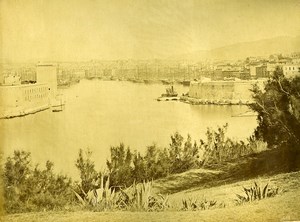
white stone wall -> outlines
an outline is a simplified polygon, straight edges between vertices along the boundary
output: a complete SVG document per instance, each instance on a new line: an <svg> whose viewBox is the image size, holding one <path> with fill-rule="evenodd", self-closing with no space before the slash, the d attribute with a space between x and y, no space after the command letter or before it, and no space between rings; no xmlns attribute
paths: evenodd
<svg viewBox="0 0 300 222"><path fill-rule="evenodd" d="M23 84L25 85L9 86L0 86L0 117L12 116L16 116L30 113L44 109L49 107L51 102L51 98L48 84Z"/></svg>
<svg viewBox="0 0 300 222"><path fill-rule="evenodd" d="M205 100L228 100L232 101L235 100L248 101L252 101L252 98L250 89L252 89L253 85L254 84L258 82L260 87L264 86L263 85L262 81L212 81L210 82L192 82L190 86L189 95L189 97Z"/></svg>

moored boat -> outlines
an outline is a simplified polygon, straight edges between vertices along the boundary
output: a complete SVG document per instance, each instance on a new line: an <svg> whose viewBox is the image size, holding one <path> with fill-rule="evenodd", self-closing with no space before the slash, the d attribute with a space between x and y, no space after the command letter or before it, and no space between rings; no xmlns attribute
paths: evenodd
<svg viewBox="0 0 300 222"><path fill-rule="evenodd" d="M165 85L169 85L174 83L174 81L163 79L165 80L161 80L161 82Z"/></svg>
<svg viewBox="0 0 300 222"><path fill-rule="evenodd" d="M64 110L65 106L65 101L63 97L63 95L58 95L57 98L51 101L51 108L52 112L59 112Z"/></svg>
<svg viewBox="0 0 300 222"><path fill-rule="evenodd" d="M190 82L192 81L189 80L186 80L182 81L182 84L185 86L190 86Z"/></svg>
<svg viewBox="0 0 300 222"><path fill-rule="evenodd" d="M177 92L174 89L173 84L172 86L166 89L166 93L164 93L160 96L162 97L157 98L157 101L173 101L180 100L180 97L179 97Z"/></svg>

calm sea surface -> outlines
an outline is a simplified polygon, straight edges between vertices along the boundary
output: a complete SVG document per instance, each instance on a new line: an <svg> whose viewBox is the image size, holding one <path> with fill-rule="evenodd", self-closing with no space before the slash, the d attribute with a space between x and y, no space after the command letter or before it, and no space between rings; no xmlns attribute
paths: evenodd
<svg viewBox="0 0 300 222"><path fill-rule="evenodd" d="M40 163L43 167L46 160L54 161L55 171L68 174L73 177L79 176L74 164L80 148L88 148L93 151L93 156L97 169L104 169L106 160L110 153L110 146L114 146L122 142L132 148L143 152L147 146L155 143L161 147L169 145L171 134L177 131L186 137L189 132L193 140L205 139L206 128L229 123L228 136L238 139L244 139L251 135L257 124L255 117L233 117L249 110L244 106L215 106L211 105L195 106L176 101L168 102L159 102L155 99L165 91L166 86L159 84L147 85L127 82L88 80L82 80L80 83L62 91L65 96L67 104L64 111L55 113L48 110L31 115L10 119L0 120L2 131L0 144L5 156L12 154L13 150L20 149L32 152L33 163ZM176 90L181 94L188 92L188 87L175 86Z"/></svg>

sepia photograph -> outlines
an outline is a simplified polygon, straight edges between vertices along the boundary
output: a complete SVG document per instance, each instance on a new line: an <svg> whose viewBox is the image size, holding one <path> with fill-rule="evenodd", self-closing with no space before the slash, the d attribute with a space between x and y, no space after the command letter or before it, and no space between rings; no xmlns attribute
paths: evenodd
<svg viewBox="0 0 300 222"><path fill-rule="evenodd" d="M300 222L300 0L14 0L0 0L0 221L11 222L81 222L190 221L257 221Z"/></svg>

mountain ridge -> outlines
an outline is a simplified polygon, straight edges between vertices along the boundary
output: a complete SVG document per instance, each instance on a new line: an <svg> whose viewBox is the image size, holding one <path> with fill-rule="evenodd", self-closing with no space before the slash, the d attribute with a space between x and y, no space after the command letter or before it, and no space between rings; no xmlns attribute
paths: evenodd
<svg viewBox="0 0 300 222"><path fill-rule="evenodd" d="M298 36L280 36L272 38L264 39L253 41L241 42L228 45L211 49L212 50L199 50L189 53L182 54L171 56L170 55L169 59L180 60L225 60L230 60L245 59L246 57L257 56L268 56L272 54L285 53L300 52L300 35Z"/></svg>

